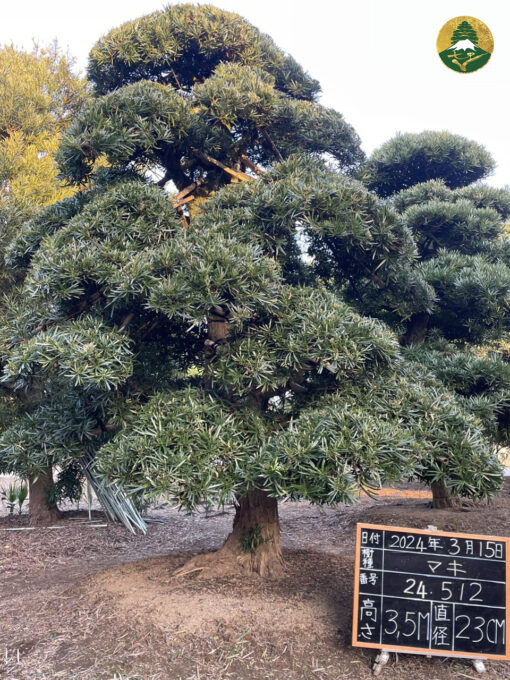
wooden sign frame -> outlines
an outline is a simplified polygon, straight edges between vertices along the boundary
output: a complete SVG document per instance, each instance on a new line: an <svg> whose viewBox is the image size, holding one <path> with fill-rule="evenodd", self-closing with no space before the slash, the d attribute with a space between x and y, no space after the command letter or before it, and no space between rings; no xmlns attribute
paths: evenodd
<svg viewBox="0 0 510 680"><path fill-rule="evenodd" d="M369 648L388 651L441 656L503 660L510 660L510 538L506 537L431 530L425 530L406 527L357 523L354 583L352 646ZM408 533L447 538L472 539L482 541L494 541L506 544L505 585L505 655L497 654L457 651L425 647L415 647L403 645L358 641L359 613L360 578L361 534L362 530L370 530Z"/></svg>

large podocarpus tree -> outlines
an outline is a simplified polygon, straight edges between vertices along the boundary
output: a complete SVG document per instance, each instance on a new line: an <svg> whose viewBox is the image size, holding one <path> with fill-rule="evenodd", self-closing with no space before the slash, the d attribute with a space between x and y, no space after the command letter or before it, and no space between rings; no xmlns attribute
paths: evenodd
<svg viewBox="0 0 510 680"><path fill-rule="evenodd" d="M383 197L388 197L389 203L400 215L414 237L420 258L417 264L418 272L435 291L435 302L430 310L413 314L401 327L403 343L410 348L406 356L425 365L452 390L457 393L465 408L477 413L484 419L489 436L496 442L507 443L510 439L510 364L503 350L498 350L498 343L510 334L510 239L504 225L510 214L510 191L480 184L494 168L494 161L482 146L457 135L443 132L398 135L375 151L364 167L363 174L369 187ZM445 485L438 482L433 486L436 505L451 505L451 497Z"/></svg>
<svg viewBox="0 0 510 680"><path fill-rule="evenodd" d="M318 85L294 61L240 17L206 6L173 6L112 31L92 49L89 71L97 97L75 120L58 154L63 174L76 183L90 181L95 188L47 210L29 222L7 252L10 264L28 268L21 295L11 303L11 321L2 329L4 381L21 389L40 389L42 404L0 438L0 451L6 460L78 461L85 445L101 471L133 493L164 495L180 507L192 510L202 503L235 503L234 529L221 550L185 568L209 572L241 568L274 575L281 571L277 500L306 498L315 503L352 502L360 489L375 488L386 478L448 479L456 493L485 498L498 488L501 473L478 420L465 412L437 380L418 365L403 359L397 337L386 325L352 308L345 300L356 290L369 289L403 319L432 308L433 291L413 268L417 247L398 215L348 175L363 159L357 136L341 115L317 103ZM110 167L90 176L94 161L104 155ZM301 256L308 246L313 258Z"/></svg>

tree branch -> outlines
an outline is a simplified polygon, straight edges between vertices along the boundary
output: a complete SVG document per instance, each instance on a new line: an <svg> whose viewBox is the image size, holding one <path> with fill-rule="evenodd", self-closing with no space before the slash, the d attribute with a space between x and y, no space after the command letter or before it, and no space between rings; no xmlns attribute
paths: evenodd
<svg viewBox="0 0 510 680"><path fill-rule="evenodd" d="M193 150L194 155L196 156L201 160L209 164L212 164L220 168L225 172L231 176L241 181L253 181L253 177L243 172L234 170L231 168L225 165L216 159L201 151L197 150Z"/></svg>
<svg viewBox="0 0 510 680"><path fill-rule="evenodd" d="M177 85L178 90L183 90L183 89L177 76L173 68L170 68L170 70L172 74Z"/></svg>
<svg viewBox="0 0 510 680"><path fill-rule="evenodd" d="M162 179L157 182L156 185L160 187L164 187L168 181L172 180L172 174L167 170L164 175Z"/></svg>
<svg viewBox="0 0 510 680"><path fill-rule="evenodd" d="M104 433L105 432L112 431L118 429L122 427L120 424L107 424L103 426L88 431L88 434L94 436L98 436Z"/></svg>
<svg viewBox="0 0 510 680"><path fill-rule="evenodd" d="M359 266L360 266L366 275L383 291L387 293L391 293L389 289L379 277L371 270L365 265L361 263L358 259L351 255L352 260Z"/></svg>
<svg viewBox="0 0 510 680"><path fill-rule="evenodd" d="M157 319L156 321L152 322L149 326L145 333L141 333L140 331L145 328L147 324L143 326L138 330L139 336L138 338L140 342L144 340L157 326L159 322Z"/></svg>
<svg viewBox="0 0 510 680"><path fill-rule="evenodd" d="M134 317L134 313L128 313L124 318L119 329L119 331L123 331L132 320Z"/></svg>
<svg viewBox="0 0 510 680"><path fill-rule="evenodd" d="M272 139L266 130L262 130L262 134L263 136L270 145L279 160L282 161L284 160L282 155L281 153Z"/></svg>
<svg viewBox="0 0 510 680"><path fill-rule="evenodd" d="M177 209L190 202L196 199L194 195L191 195L186 197L179 200L173 199L172 200L173 207Z"/></svg>
<svg viewBox="0 0 510 680"><path fill-rule="evenodd" d="M199 178L194 182L185 187L174 197L173 197L172 201L178 202L184 197L191 193L205 182Z"/></svg>
<svg viewBox="0 0 510 680"><path fill-rule="evenodd" d="M263 171L244 154L242 154L241 157L243 163L256 173L258 175L264 174L263 173Z"/></svg>

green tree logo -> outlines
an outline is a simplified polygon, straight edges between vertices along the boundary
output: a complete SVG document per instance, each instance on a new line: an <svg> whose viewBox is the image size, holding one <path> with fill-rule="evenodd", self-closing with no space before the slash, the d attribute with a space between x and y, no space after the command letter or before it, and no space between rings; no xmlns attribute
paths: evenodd
<svg viewBox="0 0 510 680"><path fill-rule="evenodd" d="M445 65L452 70L462 73L468 73L476 71L483 67L490 60L494 46L492 35L488 27L481 21L473 17L456 17L445 24L439 33L437 41L437 48L439 56Z"/></svg>
<svg viewBox="0 0 510 680"><path fill-rule="evenodd" d="M452 44L459 41L468 40L474 43L478 44L478 37L476 32L468 21L463 21L457 28L452 35Z"/></svg>

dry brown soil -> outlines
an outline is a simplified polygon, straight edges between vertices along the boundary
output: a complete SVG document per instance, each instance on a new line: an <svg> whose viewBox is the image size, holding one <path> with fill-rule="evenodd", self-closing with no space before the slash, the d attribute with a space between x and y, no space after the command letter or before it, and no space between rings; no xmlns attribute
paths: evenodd
<svg viewBox="0 0 510 680"><path fill-rule="evenodd" d="M306 503L287 503L280 507L282 541L287 568L284 578L267 582L256 576L199 581L193 574L177 580L171 573L195 553L219 548L231 526L233 512L204 514L193 517L175 511L166 506L151 511L150 515L165 522L151 525L147 536L131 536L121 526L92 527L67 513L58 528L27 531L0 531L0 677L10 680L270 680L304 680L369 679L375 652L350 647L355 524L359 521L422 528L434 523L439 529L510 536L510 479L503 493L492 505L469 506L449 511L430 511L423 493L386 492L375 499L364 497L357 506L322 510ZM451 680L478 676L467 661L402 655L393 658L381 677L393 680ZM490 662L487 679L510 679L510 663ZM0 519L0 529L26 526L26 516Z"/></svg>

